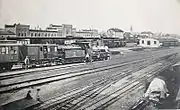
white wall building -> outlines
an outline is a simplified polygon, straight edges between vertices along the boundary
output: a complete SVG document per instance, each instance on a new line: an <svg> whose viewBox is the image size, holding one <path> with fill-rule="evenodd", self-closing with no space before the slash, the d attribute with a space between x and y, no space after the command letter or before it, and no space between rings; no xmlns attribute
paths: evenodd
<svg viewBox="0 0 180 110"><path fill-rule="evenodd" d="M149 48L157 48L161 46L162 45L159 40L151 38L141 38L139 41L138 45L142 47Z"/></svg>
<svg viewBox="0 0 180 110"><path fill-rule="evenodd" d="M76 32L75 36L78 37L89 38L98 37L99 39L100 36L98 32L98 30L94 29L82 29L84 30L80 30Z"/></svg>

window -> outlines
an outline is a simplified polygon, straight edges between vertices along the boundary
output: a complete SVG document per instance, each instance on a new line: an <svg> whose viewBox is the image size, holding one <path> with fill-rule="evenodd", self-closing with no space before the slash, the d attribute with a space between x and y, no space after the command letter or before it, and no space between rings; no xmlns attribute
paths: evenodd
<svg viewBox="0 0 180 110"><path fill-rule="evenodd" d="M47 35L50 36L50 33Z"/></svg>
<svg viewBox="0 0 180 110"><path fill-rule="evenodd" d="M53 34L50 35L53 36Z"/></svg>
<svg viewBox="0 0 180 110"><path fill-rule="evenodd" d="M53 48L56 50L54 50L56 53L58 48L57 47Z"/></svg>
<svg viewBox="0 0 180 110"><path fill-rule="evenodd" d="M155 44L158 42L154 41L154 45Z"/></svg>
<svg viewBox="0 0 180 110"><path fill-rule="evenodd" d="M40 47L40 51L43 51L43 49L44 48Z"/></svg>
<svg viewBox="0 0 180 110"><path fill-rule="evenodd" d="M31 36L33 36L33 33L31 33Z"/></svg>
<svg viewBox="0 0 180 110"><path fill-rule="evenodd" d="M26 33L24 33L24 36L26 36Z"/></svg>
<svg viewBox="0 0 180 110"><path fill-rule="evenodd" d="M36 36L37 36L36 32L35 35Z"/></svg>
<svg viewBox="0 0 180 110"><path fill-rule="evenodd" d="M10 52L10 54L16 54L17 52L16 53L16 48L11 46L9 50Z"/></svg>
<svg viewBox="0 0 180 110"><path fill-rule="evenodd" d="M144 40L142 40L142 44L144 44Z"/></svg>
<svg viewBox="0 0 180 110"><path fill-rule="evenodd" d="M137 41L138 46L139 45L139 41Z"/></svg>
<svg viewBox="0 0 180 110"><path fill-rule="evenodd" d="M66 34L69 34L69 30L66 30Z"/></svg>
<svg viewBox="0 0 180 110"><path fill-rule="evenodd" d="M47 49L47 52L51 52L49 46Z"/></svg>
<svg viewBox="0 0 180 110"><path fill-rule="evenodd" d="M40 33L37 35L40 36Z"/></svg>
<svg viewBox="0 0 180 110"><path fill-rule="evenodd" d="M21 33L21 36L23 36L23 33Z"/></svg>
<svg viewBox="0 0 180 110"><path fill-rule="evenodd" d="M21 36L20 32L19 34L18 32L18 36Z"/></svg>
<svg viewBox="0 0 180 110"><path fill-rule="evenodd" d="M10 48L6 47L6 54L9 54L9 49Z"/></svg>
<svg viewBox="0 0 180 110"><path fill-rule="evenodd" d="M5 54L6 52L6 51L5 47L1 47L0 49L1 51L0 52L1 54Z"/></svg>
<svg viewBox="0 0 180 110"><path fill-rule="evenodd" d="M47 36L47 33L45 33L45 36Z"/></svg>
<svg viewBox="0 0 180 110"><path fill-rule="evenodd" d="M147 41L147 45L150 45L150 41Z"/></svg>

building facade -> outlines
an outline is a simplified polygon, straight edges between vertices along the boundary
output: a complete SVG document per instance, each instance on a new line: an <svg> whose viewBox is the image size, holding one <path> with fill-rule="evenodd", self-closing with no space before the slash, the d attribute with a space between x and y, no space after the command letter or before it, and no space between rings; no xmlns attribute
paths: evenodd
<svg viewBox="0 0 180 110"><path fill-rule="evenodd" d="M57 36L62 36L62 25L59 25L51 24L45 29L48 31L57 31Z"/></svg>
<svg viewBox="0 0 180 110"><path fill-rule="evenodd" d="M116 28L110 28L107 32L108 37L109 37L115 38L124 39L124 35L123 37L124 31L123 30Z"/></svg>
<svg viewBox="0 0 180 110"><path fill-rule="evenodd" d="M46 29L46 30L51 31L56 31L59 33L56 35L64 37L69 36L74 36L74 34L76 30L76 28L73 28L73 26L69 24L64 24L60 25L50 24Z"/></svg>
<svg viewBox="0 0 180 110"><path fill-rule="evenodd" d="M99 32L98 34L98 30L94 29L82 29L84 30L80 30L76 32L75 36L77 37L90 38L96 37L100 37Z"/></svg>
<svg viewBox="0 0 180 110"><path fill-rule="evenodd" d="M3 29L0 29L0 39L6 39L10 37L16 37L16 34L10 31L7 31Z"/></svg>
<svg viewBox="0 0 180 110"><path fill-rule="evenodd" d="M73 34L72 35L73 31L73 26L68 24L62 24L62 36L64 37L68 36L72 36Z"/></svg>
<svg viewBox="0 0 180 110"><path fill-rule="evenodd" d="M22 24L18 23L20 24L9 25L5 25L5 30L11 32L15 33L16 36L21 37L25 37L29 35L29 31L30 25L26 25Z"/></svg>
<svg viewBox="0 0 180 110"><path fill-rule="evenodd" d="M9 38L16 38L16 34L10 31L7 31L3 29L0 29L0 40L9 40ZM19 39L15 40L17 42L15 43L22 44L30 44L30 39Z"/></svg>
<svg viewBox="0 0 180 110"><path fill-rule="evenodd" d="M54 31L50 30L52 31L46 30L32 29L30 29L29 32L30 33L29 36L34 37L58 37L58 31Z"/></svg>
<svg viewBox="0 0 180 110"><path fill-rule="evenodd" d="M10 32L15 33L16 36L19 37L28 37L26 36L31 37L53 37L57 36L55 37L59 36L60 37L73 36L73 34L75 34L76 29L72 27L74 26L67 24L58 25L50 24L47 28L43 30L39 28L37 29L30 29L30 25L18 24L14 24L12 25L5 25L5 30Z"/></svg>
<svg viewBox="0 0 180 110"><path fill-rule="evenodd" d="M142 47L149 48L157 48L161 46L163 44L161 43L160 42L160 41L156 39L150 38L142 38L140 39L139 40L138 45Z"/></svg>

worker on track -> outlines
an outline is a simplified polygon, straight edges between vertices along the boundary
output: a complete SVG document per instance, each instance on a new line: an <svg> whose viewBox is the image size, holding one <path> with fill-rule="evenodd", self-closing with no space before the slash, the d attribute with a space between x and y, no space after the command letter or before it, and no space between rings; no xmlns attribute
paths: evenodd
<svg viewBox="0 0 180 110"><path fill-rule="evenodd" d="M29 57L27 55L24 61L25 66L25 70L26 68L27 70L30 63Z"/></svg>
<svg viewBox="0 0 180 110"><path fill-rule="evenodd" d="M86 61L86 62L90 62L90 56L88 52L85 57Z"/></svg>

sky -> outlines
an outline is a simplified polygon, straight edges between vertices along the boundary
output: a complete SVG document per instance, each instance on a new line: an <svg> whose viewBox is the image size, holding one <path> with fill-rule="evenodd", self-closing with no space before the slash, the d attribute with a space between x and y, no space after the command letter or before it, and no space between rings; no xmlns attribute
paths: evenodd
<svg viewBox="0 0 180 110"><path fill-rule="evenodd" d="M133 31L138 32L147 31L168 33L171 34L180 34L180 0L0 0L0 28L4 28L4 24L15 24L13 23L29 24L33 27L38 25L42 28L46 27L50 24L72 24L76 29L95 28L101 30L106 30L110 28L119 28L125 31L129 31L132 24Z"/></svg>

